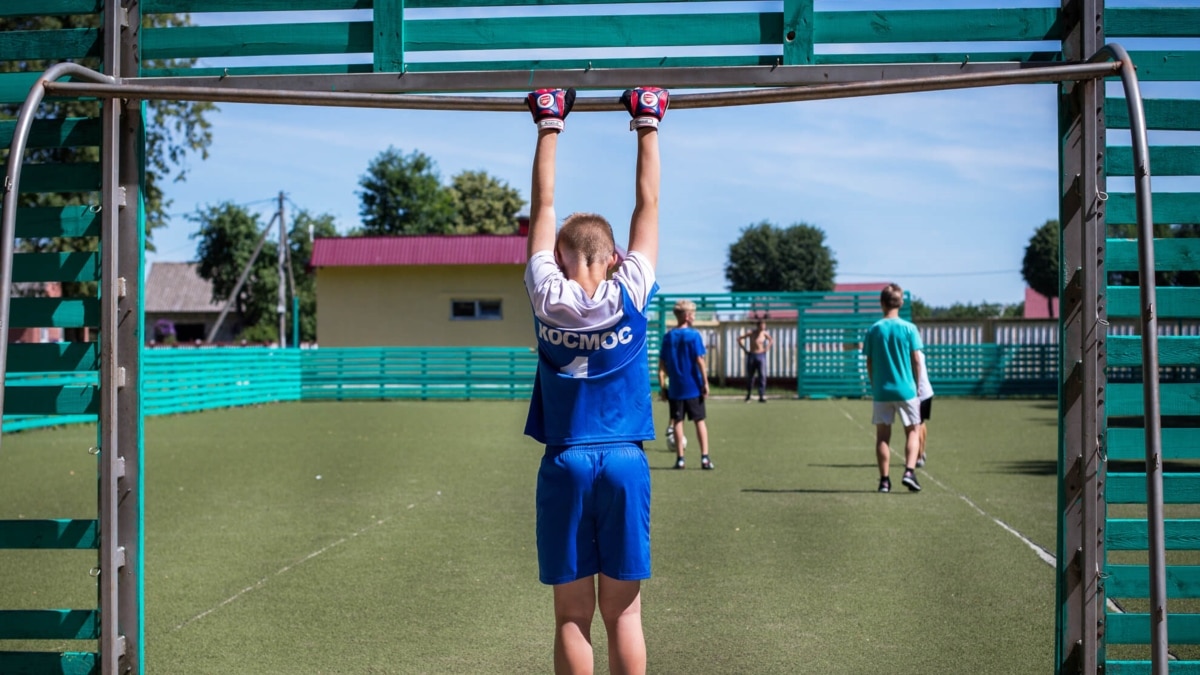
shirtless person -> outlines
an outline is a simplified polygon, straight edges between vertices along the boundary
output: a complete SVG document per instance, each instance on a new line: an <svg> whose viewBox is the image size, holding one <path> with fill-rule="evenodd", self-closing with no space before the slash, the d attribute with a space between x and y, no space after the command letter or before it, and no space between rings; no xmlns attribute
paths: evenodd
<svg viewBox="0 0 1200 675"><path fill-rule="evenodd" d="M766 354L773 341L770 335L766 332L764 320L759 319L755 329L737 337L738 346L746 353L747 393L745 399L746 403L750 401L756 379L758 383L759 403L765 403L766 375Z"/></svg>

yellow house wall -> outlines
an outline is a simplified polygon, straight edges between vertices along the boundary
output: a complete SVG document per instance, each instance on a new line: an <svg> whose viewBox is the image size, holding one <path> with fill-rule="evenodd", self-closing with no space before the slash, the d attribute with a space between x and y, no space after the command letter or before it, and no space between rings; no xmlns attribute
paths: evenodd
<svg viewBox="0 0 1200 675"><path fill-rule="evenodd" d="M319 268L317 275L317 338L319 346L534 346L533 317L523 281L524 265L434 265L428 266L355 267ZM450 318L452 300L497 300L501 301L502 318L498 320L463 320Z"/></svg>

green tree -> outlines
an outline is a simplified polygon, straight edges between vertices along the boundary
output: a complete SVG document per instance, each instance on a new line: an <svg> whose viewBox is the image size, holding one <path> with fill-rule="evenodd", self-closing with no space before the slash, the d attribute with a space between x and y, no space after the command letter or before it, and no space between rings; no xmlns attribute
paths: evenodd
<svg viewBox="0 0 1200 675"><path fill-rule="evenodd" d="M153 230L166 224L170 200L165 197L163 185L186 180L188 156L195 154L206 160L212 137L208 115L218 109L213 103L204 102L149 101L147 105L145 160L146 180L144 195L148 249L153 250ZM93 29L99 28L101 15L80 15L0 18L0 32ZM27 162L56 164L99 161L99 148L82 146L78 147L34 149L27 154ZM48 100L42 104L38 117L55 119L99 117L100 102ZM96 197L88 192L21 195L22 206L58 206L96 203ZM94 246L94 241L82 239L25 241L25 250L79 250ZM186 14L151 14L143 17L143 27L187 26L191 22ZM52 64L46 60L0 61L0 72L42 72ZM149 62L145 66L155 68L188 66L190 61L172 60ZM0 105L0 119L15 119L20 105ZM100 70L102 61L94 56L79 60L81 65Z"/></svg>
<svg viewBox="0 0 1200 675"><path fill-rule="evenodd" d="M190 236L197 240L198 274L212 283L214 302L224 303L230 298L238 279L249 262L265 228L258 216L229 201L199 209L187 218L198 225L198 230ZM278 250L274 241L268 237L252 266L250 274L234 300L235 331L242 338L253 341L269 341L278 334L277 302L278 282L277 260Z"/></svg>
<svg viewBox="0 0 1200 675"><path fill-rule="evenodd" d="M338 237L334 217L329 214L313 215L305 210L298 210L292 217L291 227L289 235L289 253L296 286L296 293L300 300L300 337L303 342L316 342L316 271L310 266L313 250L313 238ZM291 307L289 303L288 325L291 325Z"/></svg>
<svg viewBox="0 0 1200 675"><path fill-rule="evenodd" d="M363 226L354 234L367 235L431 234L448 234L454 232L459 224L454 194L441 184L434 160L419 151L404 155L394 148L390 147L371 161L366 174L359 180L360 214Z"/></svg>
<svg viewBox="0 0 1200 675"><path fill-rule="evenodd" d="M1022 266L1022 276L1031 289L1047 297L1049 315L1053 316L1053 299L1058 297L1060 280L1059 267L1059 222L1055 220L1048 220L1036 230L1025 250Z"/></svg>
<svg viewBox="0 0 1200 675"><path fill-rule="evenodd" d="M781 229L768 221L743 228L740 238L730 246L725 271L731 292L750 291L820 291L833 289L836 263L833 253L825 243L825 234L821 229L804 223L797 223Z"/></svg>
<svg viewBox="0 0 1200 675"><path fill-rule="evenodd" d="M465 171L453 177L450 188L458 216L458 233L515 234L518 228L516 216L525 203L518 190L483 171Z"/></svg>

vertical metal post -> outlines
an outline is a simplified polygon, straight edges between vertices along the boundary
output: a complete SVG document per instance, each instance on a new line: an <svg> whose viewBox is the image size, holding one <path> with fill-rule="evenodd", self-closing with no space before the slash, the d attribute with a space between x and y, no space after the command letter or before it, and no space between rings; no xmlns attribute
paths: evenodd
<svg viewBox="0 0 1200 675"><path fill-rule="evenodd" d="M287 238L287 231L284 214L284 194L281 190L278 196L279 244L277 255L277 309L279 324L278 346L282 349L286 347L287 340L286 335L286 308L285 269Z"/></svg>
<svg viewBox="0 0 1200 675"><path fill-rule="evenodd" d="M1060 85L1060 245L1061 353L1059 470L1060 474L1060 508L1057 669L1061 673L1096 673L1103 662L1104 602L1101 574L1104 561L1105 498L1104 491L1105 470L1101 448L1104 427L1105 345L1104 269L1105 221L1101 196L1104 192L1103 157L1105 142L1103 114L1104 82L1090 79ZM1066 61L1086 60L1103 45L1102 4L1101 0L1064 0L1062 7L1064 23L1063 54Z"/></svg>

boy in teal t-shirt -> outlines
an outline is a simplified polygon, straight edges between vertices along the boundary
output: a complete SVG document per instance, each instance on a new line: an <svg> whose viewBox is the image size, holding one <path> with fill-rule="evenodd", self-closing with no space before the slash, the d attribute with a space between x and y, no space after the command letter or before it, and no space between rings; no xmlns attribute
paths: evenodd
<svg viewBox="0 0 1200 675"><path fill-rule="evenodd" d="M874 400L872 420L876 427L876 453L880 475L879 492L889 492L891 487L889 474L891 429L896 413L900 414L906 433L905 454L905 469L902 482L910 491L920 491L921 487L914 473L919 452L920 408L914 374L917 369L917 354L924 348L916 326L900 318L899 311L903 304L903 291L897 284L890 284L881 291L880 301L884 317L868 329L863 348Z"/></svg>

